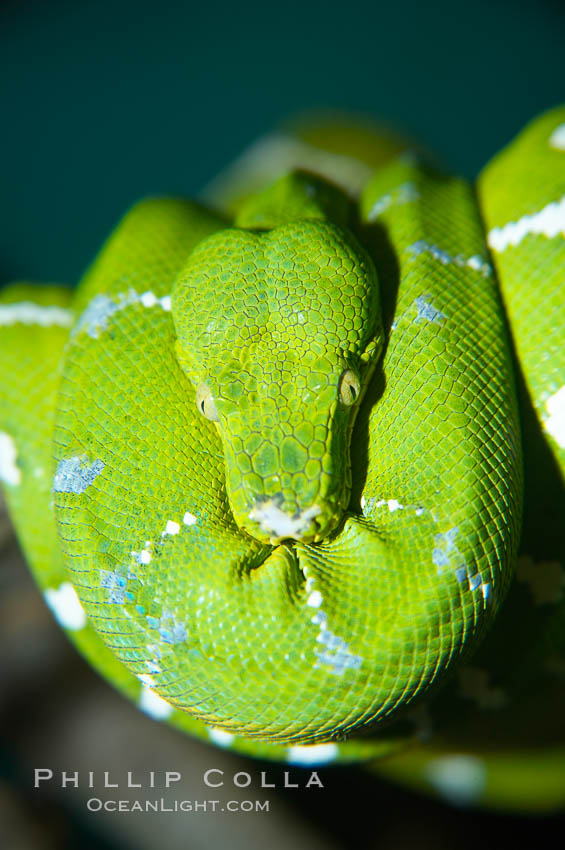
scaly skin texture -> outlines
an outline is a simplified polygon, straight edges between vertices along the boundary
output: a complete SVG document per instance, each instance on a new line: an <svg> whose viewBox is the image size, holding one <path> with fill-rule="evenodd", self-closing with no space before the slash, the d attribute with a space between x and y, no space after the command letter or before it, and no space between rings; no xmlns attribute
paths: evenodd
<svg viewBox="0 0 565 850"><path fill-rule="evenodd" d="M323 208L312 199L316 190L323 194L326 185L295 175L278 183L264 195L261 211L268 210L274 196L278 202L275 217L253 216L270 229L260 233L231 228L207 238L193 251L174 288L173 309L178 360L197 391L209 391L224 453L226 489L233 517L239 527L263 542L279 543L289 539L320 543L338 526L349 504L351 485L349 446L355 412L381 351L383 338L377 276L373 262L346 230L323 218ZM356 383L353 388L347 383L348 375Z"/></svg>
<svg viewBox="0 0 565 850"><path fill-rule="evenodd" d="M125 217L76 291L11 287L4 291L0 309L2 477L17 531L48 602L86 656L104 675L156 717L249 754L306 762L366 758L408 747L422 731L423 702L457 669L464 695L486 689L471 720L459 725L461 691L450 682L433 704L443 724L423 755L416 749L382 763L392 776L442 790L432 764L462 749L472 726L478 742L489 735L479 708L496 704L504 726L504 699L464 662L498 612L511 580L520 534L523 497L522 429L526 438L526 529L536 528L531 494L546 489L554 507L562 504L560 400L565 374L559 309L563 306L563 218L559 219L565 168L558 127L565 124L564 110L543 117L485 171L479 183L481 209L466 182L434 173L404 156L377 170L362 191L296 170L243 199L224 198L235 218L197 204L172 200L143 201ZM560 608L532 624L533 661L515 653L516 693L565 649L560 597L562 543L554 521L542 556L550 561L557 590L540 591L542 603ZM496 658L507 637L509 610L521 610L514 591L477 658ZM521 394L522 430L515 391L522 374L546 435L528 436L529 393ZM499 778L497 788L481 787L484 802L517 795ZM537 444L550 459L548 471L527 472ZM525 553L523 541L522 575L535 576L536 550ZM508 189L523 168L535 175L518 194ZM505 225L525 216L515 247ZM13 356L14 346L27 352L24 363ZM488 227L494 271L482 223Z"/></svg>

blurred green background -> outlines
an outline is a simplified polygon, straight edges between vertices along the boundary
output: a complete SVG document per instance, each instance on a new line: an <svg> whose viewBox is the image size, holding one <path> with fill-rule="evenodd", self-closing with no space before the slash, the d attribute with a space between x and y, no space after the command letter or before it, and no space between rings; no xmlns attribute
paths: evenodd
<svg viewBox="0 0 565 850"><path fill-rule="evenodd" d="M398 0L394 2L293 0L282 2L170 2L83 0L5 0L0 7L0 46L2 86L0 274L3 280L25 277L74 282L122 212L136 199L150 193L194 194L249 142L296 112L325 106L373 115L404 129L437 152L454 169L470 177L536 113L565 99L565 5L559 0L477 0L473 2Z"/></svg>
<svg viewBox="0 0 565 850"><path fill-rule="evenodd" d="M450 2L391 2L288 0L284 3L175 2L6 0L0 6L0 149L0 274L3 281L25 277L74 283L124 210L139 197L154 193L194 194L256 137L298 113L327 107L367 114L408 132L433 150L453 169L470 177L533 116L565 99L565 4L559 0ZM84 847L147 848L163 845L173 848L289 846L315 848L463 848L543 844L564 818L529 819L459 811L389 786L361 770L326 770L324 794L284 792L273 798L277 814L263 818L180 820L169 818L133 821L85 819L84 804L72 794L40 797L29 785L32 765L113 769L112 759L125 768L182 760L184 773L198 783L202 766L258 772L266 766L239 760L152 723L101 683L66 644L32 585L7 529L0 537L0 717L4 733L0 756L0 819L18 848Z"/></svg>

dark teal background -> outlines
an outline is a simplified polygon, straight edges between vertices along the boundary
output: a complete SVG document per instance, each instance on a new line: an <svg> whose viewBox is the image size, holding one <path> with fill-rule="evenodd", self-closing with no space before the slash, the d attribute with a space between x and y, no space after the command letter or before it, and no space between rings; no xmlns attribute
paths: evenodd
<svg viewBox="0 0 565 850"><path fill-rule="evenodd" d="M367 113L403 128L438 153L451 168L470 177L529 120L544 109L565 100L565 2L495 0L418 2L402 0L387 2L287 0L276 2L172 2L68 0L0 0L0 277L75 282L123 211L140 196L157 193L194 194L257 136L297 112L326 106ZM343 769L334 773L327 796L303 795L292 804L309 817L320 834L334 834L336 846L405 850L397 836L422 834L418 850L486 849L550 843L551 833L542 831L539 821L457 811L376 782L365 773ZM25 689L13 702L14 719L4 724L9 738L15 728L22 735L34 714ZM26 787L15 758L1 775L16 776L21 787ZM89 842L81 832L80 847L110 847L98 837ZM66 680L54 680L52 693L68 691ZM563 817L547 822L563 829ZM69 650L69 665L81 663Z"/></svg>
<svg viewBox="0 0 565 850"><path fill-rule="evenodd" d="M296 111L316 107L339 107L364 112L392 121L435 149L454 169L472 177L486 160L536 113L565 99L565 3L542 1L519 4L510 0L481 0L465 4L452 0L424 3L401 0L387 2L288 0L277 2L117 2L13 2L0 5L0 47L2 82L0 275L4 281L18 276L74 282L127 205L147 193L194 193L250 141Z"/></svg>

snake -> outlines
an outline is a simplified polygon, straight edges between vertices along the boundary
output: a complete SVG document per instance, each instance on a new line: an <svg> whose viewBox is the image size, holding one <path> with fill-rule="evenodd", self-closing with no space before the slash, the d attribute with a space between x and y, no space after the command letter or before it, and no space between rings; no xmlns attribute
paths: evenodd
<svg viewBox="0 0 565 850"><path fill-rule="evenodd" d="M0 477L15 531L46 602L75 645L102 676L153 717L178 729L243 754L304 765L361 762L390 778L458 802L539 810L565 805L565 579L563 475L565 468L565 108L557 107L534 120L485 167L474 184L448 173L401 139L365 127L320 125L266 137L230 168L197 201L152 197L136 204L118 224L76 288L16 281L0 293Z"/></svg>

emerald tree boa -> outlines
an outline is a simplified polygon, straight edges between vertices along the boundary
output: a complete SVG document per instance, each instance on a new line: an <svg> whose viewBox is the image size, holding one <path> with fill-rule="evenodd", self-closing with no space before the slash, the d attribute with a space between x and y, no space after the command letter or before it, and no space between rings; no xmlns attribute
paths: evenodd
<svg viewBox="0 0 565 850"><path fill-rule="evenodd" d="M76 646L105 678L158 720L242 753L301 764L367 761L384 774L459 802L538 809L565 803L565 604L563 471L565 456L565 111L562 107L539 117L485 167L474 186L431 168L399 141L352 126L349 141L324 147L332 129L308 138L273 136L258 145L210 188L203 202L153 198L135 205L114 231L76 289L18 283L3 289L0 305L0 475L18 537L47 603Z"/></svg>

